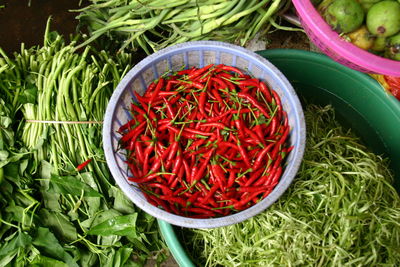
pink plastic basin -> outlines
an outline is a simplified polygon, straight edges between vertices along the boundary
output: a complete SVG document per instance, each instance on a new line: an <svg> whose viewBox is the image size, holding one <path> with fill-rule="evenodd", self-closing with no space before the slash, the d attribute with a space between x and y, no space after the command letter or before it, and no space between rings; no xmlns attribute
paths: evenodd
<svg viewBox="0 0 400 267"><path fill-rule="evenodd" d="M340 37L324 20L313 6L310 0L292 0L293 3L303 27L313 43L324 53L336 61L348 67L362 72L373 73L395 76L400 76L400 61L390 60L373 54L361 49Z"/></svg>

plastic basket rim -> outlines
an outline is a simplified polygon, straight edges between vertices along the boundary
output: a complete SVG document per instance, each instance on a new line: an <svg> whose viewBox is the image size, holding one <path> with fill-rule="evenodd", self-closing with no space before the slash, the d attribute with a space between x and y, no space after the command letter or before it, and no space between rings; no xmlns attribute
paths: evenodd
<svg viewBox="0 0 400 267"><path fill-rule="evenodd" d="M171 46L161 50L145 58L138 63L125 75L116 88L108 104L104 118L103 129L103 147L107 164L110 170L112 176L116 183L127 197L137 206L152 216L178 226L190 228L212 228L230 225L241 222L260 213L274 203L286 190L292 182L300 166L301 161L303 157L305 146L305 123L303 111L298 97L292 86L283 74L271 63L266 59L256 53L239 46L223 42L215 41L192 41ZM119 100L128 86L130 82L140 71L150 65L161 57L165 57L169 54L175 51L185 49L189 51L200 48L229 50L236 53L239 52L254 60L259 62L268 67L284 85L282 89L290 95L295 113L295 121L298 125L298 133L295 148L291 151L295 156L292 162L285 167L285 170L281 177L285 176L285 180L281 180L270 194L263 200L249 208L231 215L216 218L202 219L197 219L176 215L165 211L152 205L145 200L131 193L131 186L120 173L113 149L111 133L112 120Z"/></svg>

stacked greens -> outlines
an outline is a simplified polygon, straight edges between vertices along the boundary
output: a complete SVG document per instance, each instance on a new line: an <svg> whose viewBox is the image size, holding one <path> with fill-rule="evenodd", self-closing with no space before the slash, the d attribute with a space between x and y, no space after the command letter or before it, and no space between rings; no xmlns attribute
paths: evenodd
<svg viewBox="0 0 400 267"><path fill-rule="evenodd" d="M387 167L387 162L380 157L368 151L352 133L343 129L335 119L333 109L329 106L323 108L311 105L305 111L307 127L307 144L304 159L297 176L288 191L273 205L264 212L253 218L232 226L203 230L185 230L184 240L188 251L197 258L201 256L202 262L198 265L215 266L400 266L400 199L395 189L391 186L392 176Z"/></svg>
<svg viewBox="0 0 400 267"><path fill-rule="evenodd" d="M203 40L218 40L228 42L235 42L243 46L258 33L267 32L271 26L280 27L275 22L277 14L287 9L291 2L284 0L232 0L228 1L222 0L180 0L174 1L152 0L91 0L91 5L76 11L81 13L78 16L83 25L87 25L90 33L90 38L80 46L82 46L102 36L106 36L115 43L119 44L120 50L129 47L135 49L141 47L148 54L171 45L188 41Z"/></svg>
<svg viewBox="0 0 400 267"><path fill-rule="evenodd" d="M155 257L159 262L165 258L164 246L158 233L156 220L135 207L115 185L106 165L102 148L102 120L109 98L120 79L132 65L132 56L124 53L114 55L88 47L77 53L76 46L77 39L67 44L60 35L50 31L47 25L43 46L26 49L22 45L20 53L15 53L13 60L0 50L0 214L0 267L9 264L17 266L142 266L148 257ZM92 160L80 173L76 167L88 159Z"/></svg>

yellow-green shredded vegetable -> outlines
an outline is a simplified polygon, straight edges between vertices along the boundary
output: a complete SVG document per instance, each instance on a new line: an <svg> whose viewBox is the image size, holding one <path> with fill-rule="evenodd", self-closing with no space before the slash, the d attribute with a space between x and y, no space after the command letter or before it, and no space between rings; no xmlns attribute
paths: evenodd
<svg viewBox="0 0 400 267"><path fill-rule="evenodd" d="M185 230L184 241L193 258L200 258L199 266L217 266L400 266L400 197L391 185L393 177L388 168L388 161L368 151L352 133L343 129L336 120L332 107L318 107L310 104L306 110L307 136L307 145L303 162L296 178L288 190L277 202L264 212L253 218L232 226L203 230Z"/></svg>

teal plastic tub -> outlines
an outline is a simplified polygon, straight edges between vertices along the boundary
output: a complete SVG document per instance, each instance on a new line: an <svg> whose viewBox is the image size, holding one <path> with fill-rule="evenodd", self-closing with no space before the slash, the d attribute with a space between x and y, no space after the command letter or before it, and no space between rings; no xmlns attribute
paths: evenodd
<svg viewBox="0 0 400 267"><path fill-rule="evenodd" d="M395 187L400 193L400 164L396 161L400 160L400 102L392 96L386 93L380 85L368 75L348 68L334 61L325 55L301 50L276 49L261 51L257 53L266 58L280 70L289 80L299 96L305 98L308 102L322 105L331 104L335 109L339 119L345 127L349 127L360 136L366 145L376 153L384 155L391 160L391 167L395 175ZM190 267L194 266L187 251L182 246L175 232L179 229L159 219L160 230L173 256L179 265L183 267Z"/></svg>

